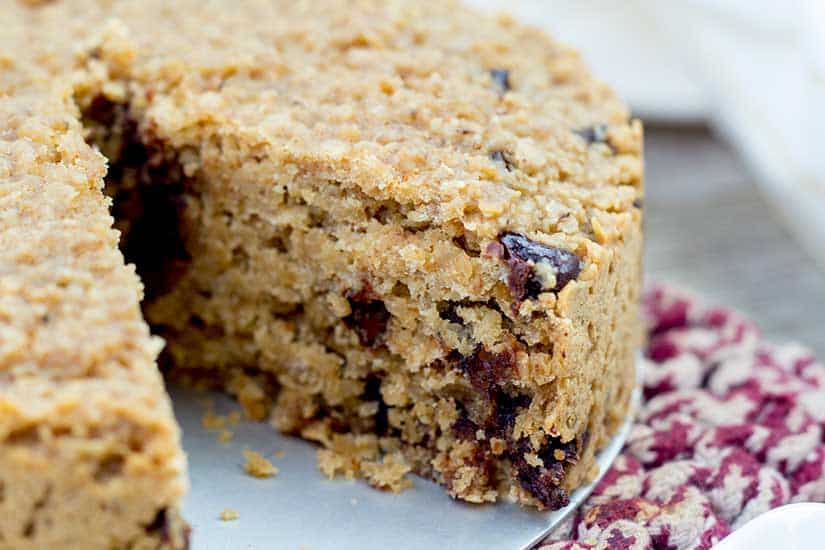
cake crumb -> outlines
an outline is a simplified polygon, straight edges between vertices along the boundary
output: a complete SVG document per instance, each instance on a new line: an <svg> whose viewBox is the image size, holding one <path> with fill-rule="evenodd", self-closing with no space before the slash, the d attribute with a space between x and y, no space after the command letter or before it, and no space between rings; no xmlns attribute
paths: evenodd
<svg viewBox="0 0 825 550"><path fill-rule="evenodd" d="M274 456L279 459L283 459L285 456L285 451L281 449L275 451Z"/></svg>
<svg viewBox="0 0 825 550"><path fill-rule="evenodd" d="M216 414L213 410L209 409L204 414L202 418L202 426L207 429L216 430L225 428L226 424L226 416Z"/></svg>
<svg viewBox="0 0 825 550"><path fill-rule="evenodd" d="M358 477L359 473L363 473L362 466L365 461L375 461L379 459L380 453L377 436L370 434L333 434L327 438L325 433L325 440L321 442L326 448L317 451L318 467L330 480L340 475L347 479L353 479Z"/></svg>
<svg viewBox="0 0 825 550"><path fill-rule="evenodd" d="M230 381L228 385L228 390L236 396L246 417L251 420L256 421L262 421L268 416L271 405L271 399L267 394L261 382L255 378L241 374L236 374Z"/></svg>
<svg viewBox="0 0 825 550"><path fill-rule="evenodd" d="M219 443L223 443L224 444L228 443L232 440L234 436L234 432L230 430L222 430L218 435L217 439Z"/></svg>
<svg viewBox="0 0 825 550"><path fill-rule="evenodd" d="M246 462L243 469L250 475L257 478L267 478L275 476L279 473L279 469L272 464L269 460L259 453L246 449L243 452Z"/></svg>
<svg viewBox="0 0 825 550"><path fill-rule="evenodd" d="M376 488L388 490L398 493L412 486L412 481L406 476L411 470L410 465L405 461L400 453L383 456L382 462L362 462L361 469L364 477L370 485Z"/></svg>
<svg viewBox="0 0 825 550"><path fill-rule="evenodd" d="M320 449L317 453L317 464L320 471L329 479L333 479L339 475L343 476L347 479L354 479L358 469L352 466L352 462L347 460L342 454L326 449Z"/></svg>
<svg viewBox="0 0 825 550"><path fill-rule="evenodd" d="M238 511L234 509L230 508L226 508L219 514L219 519L222 521L233 521L239 519L240 515Z"/></svg>
<svg viewBox="0 0 825 550"><path fill-rule="evenodd" d="M381 448L379 439L371 434L333 434L327 440L324 448L317 452L319 470L330 479L341 476L347 479L362 477L373 487L398 492L412 486L412 482L406 476L412 469L399 451L390 452Z"/></svg>

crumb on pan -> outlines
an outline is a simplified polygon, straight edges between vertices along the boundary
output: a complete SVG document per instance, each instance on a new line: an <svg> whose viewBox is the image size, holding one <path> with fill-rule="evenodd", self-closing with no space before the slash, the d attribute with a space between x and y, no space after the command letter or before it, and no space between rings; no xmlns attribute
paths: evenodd
<svg viewBox="0 0 825 550"><path fill-rule="evenodd" d="M385 455L380 462L362 462L361 469L364 477L370 485L376 488L393 491L397 493L412 486L412 481L406 476L411 470L410 466L399 452L395 454Z"/></svg>
<svg viewBox="0 0 825 550"><path fill-rule="evenodd" d="M332 434L324 449L320 449L317 454L318 466L322 473L331 479L341 476L347 479L362 477L373 487L398 492L412 486L412 482L407 478L407 474L411 471L411 467L400 452L383 454L379 439L371 434L354 435L350 434Z"/></svg>
<svg viewBox="0 0 825 550"><path fill-rule="evenodd" d="M243 455L246 461L244 465L245 472L251 476L258 478L267 478L275 476L279 473L279 469L261 454L257 452L245 449Z"/></svg>
<svg viewBox="0 0 825 550"><path fill-rule="evenodd" d="M233 521L239 519L240 515L238 511L234 509L230 508L226 508L219 514L219 519L222 521Z"/></svg>
<svg viewBox="0 0 825 550"><path fill-rule="evenodd" d="M211 409L205 412L202 417L201 422L203 427L207 429L213 430L217 430L225 428L227 420L225 416L217 414Z"/></svg>

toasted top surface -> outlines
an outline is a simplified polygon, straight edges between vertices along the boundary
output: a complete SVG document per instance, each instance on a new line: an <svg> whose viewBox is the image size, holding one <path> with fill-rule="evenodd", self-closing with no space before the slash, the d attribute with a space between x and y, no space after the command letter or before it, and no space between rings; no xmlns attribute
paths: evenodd
<svg viewBox="0 0 825 550"><path fill-rule="evenodd" d="M452 1L344 0L179 1L103 2L83 0L69 3L56 2L35 8L16 8L38 33L51 36L37 62L56 70L72 67L80 103L101 90L113 99L128 99L135 109L145 110L154 133L178 146L197 144L206 132L235 137L258 163L270 161L351 185L373 198L398 202L411 223L458 223L484 240L510 228L548 242L577 247L585 240L607 242L620 236L641 193L641 131L612 92L590 76L576 52L508 18L481 15Z"/></svg>

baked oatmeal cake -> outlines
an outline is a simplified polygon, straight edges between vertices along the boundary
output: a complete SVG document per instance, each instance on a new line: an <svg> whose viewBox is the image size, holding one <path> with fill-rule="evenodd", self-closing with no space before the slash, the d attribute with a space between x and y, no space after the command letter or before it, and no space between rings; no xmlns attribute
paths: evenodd
<svg viewBox="0 0 825 550"><path fill-rule="evenodd" d="M223 389L237 396L249 416L322 444L320 466L327 475L363 476L377 487L400 489L408 471L436 480L454 497L476 503L511 498L525 505L555 509L594 472L594 452L605 443L624 414L633 385L642 238L642 131L609 88L591 78L577 52L505 17L486 17L451 1L358 0L269 1L52 1L30 6L5 0L0 13L11 29L0 59L4 120L18 121L3 133L4 243L0 282L4 298L33 314L3 313L1 328L62 350L49 354L26 342L0 355L0 396L12 402L19 372L28 372L56 404L74 391L63 373L83 372L83 382L101 387L84 391L83 409L112 402L143 431L129 439L165 451L153 461L154 490L143 495L129 479L131 453L106 477L118 487L132 486L121 498L172 516L182 487L177 436L152 360L158 347L137 315L138 280L121 259L100 188L104 183L123 253L144 282L143 318L166 343L158 363L174 379ZM56 475L87 458L81 446L50 455L44 447L67 436L44 425L58 419L44 412L32 422ZM97 431L62 414L59 421L94 437L125 437L106 413ZM4 511L21 509L22 477L4 470ZM49 286L50 322L37 323L39 284ZM0 526L0 536L26 536L25 517ZM63 519L56 518L33 533L58 538ZM15 439L5 438L0 461L15 460ZM24 89L13 82L28 70L39 75ZM120 520L127 525L143 525L143 509ZM86 519L87 502L63 510ZM54 240L55 255L46 253L38 238ZM100 483L93 478L81 488L96 496ZM99 537L126 532L111 522ZM77 366L85 362L108 365L106 371ZM12 434L24 423L3 418ZM58 508L57 487L46 500ZM83 292L64 284L84 280ZM44 237L31 234L42 223Z"/></svg>

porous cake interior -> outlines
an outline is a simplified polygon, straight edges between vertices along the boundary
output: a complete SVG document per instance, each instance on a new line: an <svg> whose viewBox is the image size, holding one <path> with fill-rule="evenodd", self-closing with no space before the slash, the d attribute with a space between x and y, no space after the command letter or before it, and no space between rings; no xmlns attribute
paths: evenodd
<svg viewBox="0 0 825 550"><path fill-rule="evenodd" d="M138 111L98 94L82 110L89 139L110 159L106 184L126 260L135 263L145 286L144 314L154 331L167 341L160 365L176 380L231 391L252 419L271 418L277 429L321 442L320 466L328 475L364 476L375 486L397 490L410 483L403 477L410 469L445 484L453 495L474 502L492 501L505 494L542 507L557 508L567 503L567 490L590 473L570 475L585 452L590 455L616 422L609 411L621 411L627 394L604 396L615 406L594 409L591 396L582 393L583 406L571 406L571 396L560 397L549 376L542 391L520 380L519 369L563 364L572 346L553 347L559 322L530 305L542 294L558 292L581 273L582 263L575 251L540 244L516 232L501 232L495 241L483 242L459 223L435 225L399 201L371 197L350 182L334 180L322 166L259 157L229 138L176 147L158 138ZM605 292L627 305L615 312L607 302L596 305L615 334L598 336L591 320L587 327L591 354L609 355L611 346L631 345L632 329L621 325L635 299L635 287L621 288L614 282ZM567 432L543 432L547 417L558 409L568 416L556 420ZM490 160L510 171L499 151ZM410 260L421 264L419 273L410 273ZM487 288L470 287L480 279L490 281ZM625 367L605 376L628 375ZM616 260L616 269L634 269ZM590 441L594 429L601 441ZM541 266L551 266L544 279Z"/></svg>
<svg viewBox="0 0 825 550"><path fill-rule="evenodd" d="M113 2L105 18L87 10L100 32L89 33L87 20L77 24L72 81L88 139L110 160L106 184L126 260L135 263L145 286L144 318L167 343L160 362L170 377L234 393L252 419L271 420L278 429L322 443L320 466L328 475L363 476L375 486L400 490L410 470L439 481L455 497L479 503L510 496L525 504L556 508L592 473L594 451L605 443L625 411L632 384L641 247L641 127L609 89L591 78L575 52L508 18L484 17L450 2L367 1L353 9L347 1L329 0L325 10L303 2L191 3L198 9L170 8L164 3ZM151 7L164 17L146 17Z"/></svg>

